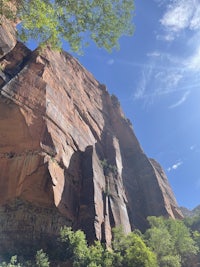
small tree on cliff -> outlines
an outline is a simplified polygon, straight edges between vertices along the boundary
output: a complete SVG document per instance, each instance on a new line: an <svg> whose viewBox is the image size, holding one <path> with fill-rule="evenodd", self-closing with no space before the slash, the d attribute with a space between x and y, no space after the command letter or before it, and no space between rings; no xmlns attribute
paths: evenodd
<svg viewBox="0 0 200 267"><path fill-rule="evenodd" d="M30 38L36 39L41 43L47 43L54 47L58 47L61 46L61 40L64 39L68 42L72 50L76 52L80 51L82 47L86 44L89 39L94 41L98 47L104 47L105 49L110 51L113 47L118 47L118 39L123 35L131 35L133 32L132 20L134 7L134 0L10 0L0 0L0 19L3 14L9 18L17 19L21 20L20 35L23 40Z"/></svg>

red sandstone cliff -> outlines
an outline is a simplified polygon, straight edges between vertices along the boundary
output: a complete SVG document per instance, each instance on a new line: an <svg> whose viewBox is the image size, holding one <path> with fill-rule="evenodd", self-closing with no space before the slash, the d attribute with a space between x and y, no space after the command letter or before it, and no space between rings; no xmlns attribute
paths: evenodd
<svg viewBox="0 0 200 267"><path fill-rule="evenodd" d="M122 224L126 232L136 227L142 230L147 226L146 217L150 215L160 215L181 218L182 216L165 174L160 166L156 161L148 159L141 148L129 122L124 116L117 98L109 95L105 86L100 84L88 71L66 52L55 52L47 48L44 52L31 51L14 39L14 28L0 25L0 58L0 165L0 250L5 252L9 248L13 249L17 245L23 247L31 242L34 248L38 241L46 247L53 237L57 235L62 225L70 225L75 228L81 228L86 232L88 240L100 239L109 243L111 239L111 227Z"/></svg>

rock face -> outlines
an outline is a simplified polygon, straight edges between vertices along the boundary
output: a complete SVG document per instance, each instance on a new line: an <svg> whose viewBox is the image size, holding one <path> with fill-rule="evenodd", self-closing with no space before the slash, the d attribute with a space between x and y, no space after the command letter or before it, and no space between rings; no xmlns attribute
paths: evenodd
<svg viewBox="0 0 200 267"><path fill-rule="evenodd" d="M86 232L89 242L98 239L110 244L111 238L111 228L121 224L127 233L136 227L143 230L147 227L146 217L150 215L161 215L176 218L183 218L163 170L157 162L147 158L140 146L129 122L125 117L115 96L110 96L105 86L101 84L71 56L64 52L55 52L47 48L44 52L31 51L18 41L13 47L13 31L8 31L9 39L0 37L1 50L4 54L0 61L1 68L0 83L0 220L0 251L15 250L16 245L24 248L27 244L48 246L57 235L61 226L70 224L74 229L81 228Z"/></svg>
<svg viewBox="0 0 200 267"><path fill-rule="evenodd" d="M0 26L0 58L1 58L11 50L12 50L16 43L15 32L16 34L15 26L10 23L8 23L4 17L1 17Z"/></svg>
<svg viewBox="0 0 200 267"><path fill-rule="evenodd" d="M182 213L184 216L185 217L190 217L199 216L200 212L200 205L198 205L198 206L191 210L185 207L180 207L180 209Z"/></svg>

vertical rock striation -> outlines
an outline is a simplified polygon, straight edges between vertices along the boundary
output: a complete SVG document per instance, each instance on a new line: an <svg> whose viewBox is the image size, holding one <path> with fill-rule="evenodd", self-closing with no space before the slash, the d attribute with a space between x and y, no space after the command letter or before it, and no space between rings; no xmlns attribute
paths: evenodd
<svg viewBox="0 0 200 267"><path fill-rule="evenodd" d="M174 196L166 177L160 165L153 160L148 159L141 148L129 122L125 117L115 96L110 96L105 86L101 84L71 56L65 52L58 52L52 51L48 48L41 52L37 50L32 52L21 43L12 41L14 37L2 38L1 34L0 49L4 53L0 61L2 67L0 79L0 213L1 228L0 233L0 250L4 252L8 249L14 251L16 244L22 246L29 244L48 246L57 235L61 226L70 224L74 229L81 228L86 232L89 242L98 239L110 244L111 238L111 228L117 225L122 225L127 233L136 227L143 230L147 227L146 217L150 215L161 215L176 218L182 217ZM15 33L11 30L7 29L9 36Z"/></svg>
<svg viewBox="0 0 200 267"><path fill-rule="evenodd" d="M1 58L5 55L11 50L12 50L16 43L16 39L15 36L16 32L15 27L12 23L10 23L3 17L1 17L0 20L0 58Z"/></svg>

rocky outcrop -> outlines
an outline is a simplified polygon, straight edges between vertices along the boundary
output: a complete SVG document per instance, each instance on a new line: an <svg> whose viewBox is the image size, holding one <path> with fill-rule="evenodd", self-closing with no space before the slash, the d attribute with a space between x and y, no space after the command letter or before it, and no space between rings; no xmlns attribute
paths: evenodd
<svg viewBox="0 0 200 267"><path fill-rule="evenodd" d="M200 205L198 205L198 206L191 210L185 207L180 207L180 209L182 213L184 216L185 217L192 217L199 216L200 212Z"/></svg>
<svg viewBox="0 0 200 267"><path fill-rule="evenodd" d="M89 242L98 239L110 244L111 238L111 228L117 225L122 225L126 233L136 227L144 231L147 225L146 217L150 215L160 215L181 218L182 216L166 177L161 167L153 160L148 159L141 148L130 124L124 115L116 96L110 96L105 86L101 84L85 69L80 65L78 61L65 52L56 52L47 48L42 52L38 50L32 52L18 41L13 48L8 50L0 60L2 68L0 78L0 191L1 219L3 226L0 230L0 250L5 252L9 248L10 252L18 244L27 244L32 241L37 248L37 243L47 245L50 239L58 234L60 227L64 225L71 225L74 229L81 228L86 232ZM7 40L1 39L6 44L1 47L6 47Z"/></svg>
<svg viewBox="0 0 200 267"><path fill-rule="evenodd" d="M12 25L14 24L8 22L4 17L0 17L0 58L1 58L10 51L12 50L16 43L16 34L15 25Z"/></svg>

